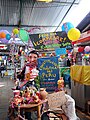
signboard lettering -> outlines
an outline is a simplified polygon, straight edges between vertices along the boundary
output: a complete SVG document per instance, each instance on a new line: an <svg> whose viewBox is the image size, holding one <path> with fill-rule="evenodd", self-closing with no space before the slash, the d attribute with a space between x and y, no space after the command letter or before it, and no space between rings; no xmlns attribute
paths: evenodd
<svg viewBox="0 0 90 120"><path fill-rule="evenodd" d="M62 31L60 32L47 33L41 34L32 34L31 33L30 38L36 50L37 49L44 49L55 48L59 47L64 48L71 48L72 46L71 41L68 39L67 34L66 32Z"/></svg>
<svg viewBox="0 0 90 120"><path fill-rule="evenodd" d="M38 61L39 74L40 78L40 85L41 83L40 87L46 88L47 91L55 91L55 90L57 87L57 82L59 78L59 71L58 62L58 58L56 57L50 57L48 58L39 58Z"/></svg>

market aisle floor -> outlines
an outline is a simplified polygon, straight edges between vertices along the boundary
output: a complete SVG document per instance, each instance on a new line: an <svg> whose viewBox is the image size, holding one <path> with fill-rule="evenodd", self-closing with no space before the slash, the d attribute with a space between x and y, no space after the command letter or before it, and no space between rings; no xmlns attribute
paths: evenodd
<svg viewBox="0 0 90 120"><path fill-rule="evenodd" d="M3 78L0 77L0 85L4 85L0 87L0 120L6 120L8 108L10 98L13 96L12 90L11 89L14 84L14 83L11 79L10 81L10 77L6 76Z"/></svg>
<svg viewBox="0 0 90 120"><path fill-rule="evenodd" d="M9 79L11 78L7 76L6 76L3 78L0 77L0 87L1 85L0 90L0 120L6 120L8 108L10 98L13 96L13 93L11 89L14 85L14 81ZM87 115L86 115L80 111L78 110L77 109L77 114L80 118L80 120L90 120L90 117ZM70 89L67 88L68 94L70 94Z"/></svg>

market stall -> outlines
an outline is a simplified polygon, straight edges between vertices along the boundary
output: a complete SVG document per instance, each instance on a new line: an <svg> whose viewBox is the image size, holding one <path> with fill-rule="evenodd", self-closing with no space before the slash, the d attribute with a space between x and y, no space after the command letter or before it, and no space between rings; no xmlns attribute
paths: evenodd
<svg viewBox="0 0 90 120"><path fill-rule="evenodd" d="M76 66L72 66L71 69L71 81L72 79L71 84L71 96L75 99L76 103L76 106L80 108L85 111L87 111L87 107L88 105L87 104L90 99L89 90L90 92L90 66L84 66L74 65Z"/></svg>
<svg viewBox="0 0 90 120"><path fill-rule="evenodd" d="M84 33L82 33L81 37L78 41L74 42L74 50L73 54L74 60L74 65L70 67L71 72L70 73L72 82L71 80L71 96L75 99L76 103L76 106L83 110L87 112L88 110L88 103L90 99L89 90L90 92L90 48L89 44L90 46L89 40L90 42L90 32L88 31Z"/></svg>

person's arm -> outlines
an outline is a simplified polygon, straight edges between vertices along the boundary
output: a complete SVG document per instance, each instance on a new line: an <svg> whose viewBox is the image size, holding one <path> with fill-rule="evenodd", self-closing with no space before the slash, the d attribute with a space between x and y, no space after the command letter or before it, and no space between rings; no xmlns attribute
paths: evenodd
<svg viewBox="0 0 90 120"><path fill-rule="evenodd" d="M62 106L62 108L64 111L66 115L69 119L70 120L77 120L77 117L75 107L75 101L70 95L66 94L65 93L66 100L67 98L66 104Z"/></svg>

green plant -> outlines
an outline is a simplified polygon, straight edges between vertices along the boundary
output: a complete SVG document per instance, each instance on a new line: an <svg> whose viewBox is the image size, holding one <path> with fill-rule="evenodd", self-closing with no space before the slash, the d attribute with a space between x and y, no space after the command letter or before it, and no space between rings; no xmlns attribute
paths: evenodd
<svg viewBox="0 0 90 120"><path fill-rule="evenodd" d="M36 87L39 88L40 88L40 76L39 75L34 79L35 81Z"/></svg>

